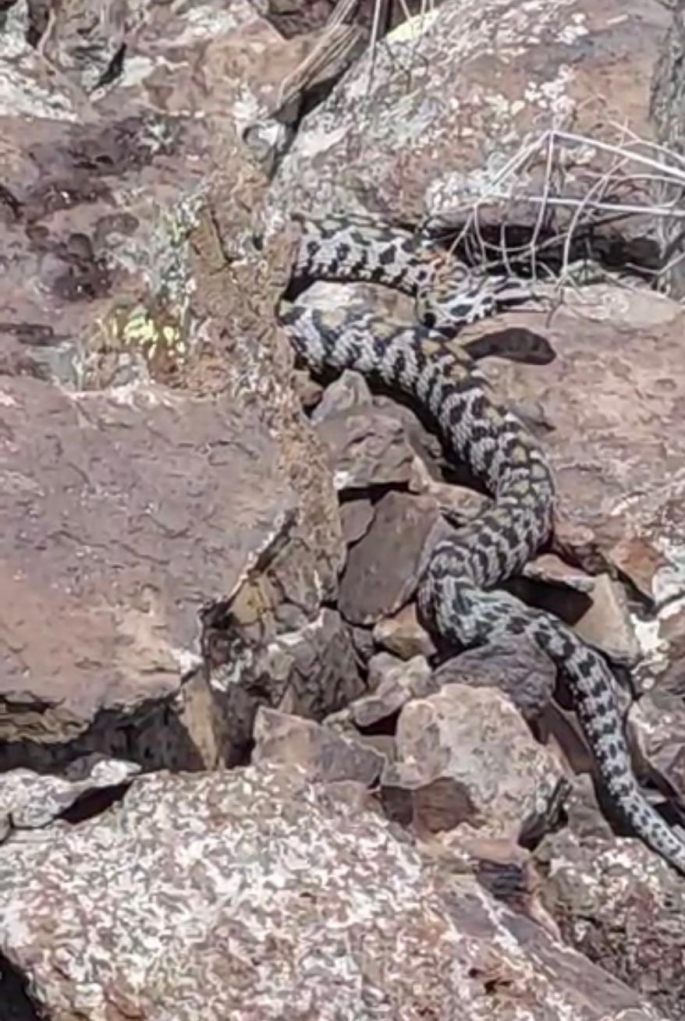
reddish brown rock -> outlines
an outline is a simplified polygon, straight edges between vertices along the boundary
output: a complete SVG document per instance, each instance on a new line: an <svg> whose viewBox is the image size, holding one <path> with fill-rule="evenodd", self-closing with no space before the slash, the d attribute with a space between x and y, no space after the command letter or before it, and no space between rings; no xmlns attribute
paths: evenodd
<svg viewBox="0 0 685 1021"><path fill-rule="evenodd" d="M536 743L522 718L504 695L490 688L470 688L464 685L448 684L435 695L408 703L401 712L396 733L397 762L386 767L382 779L384 801L392 815L412 824L419 830L437 831L452 829L465 822L493 836L516 839L525 818L541 809L551 798L561 774L559 763L549 750Z"/></svg>
<svg viewBox="0 0 685 1021"><path fill-rule="evenodd" d="M408 660L417 655L428 657L432 656L436 651L430 636L419 623L417 617L416 607L413 603L403 607L395 616L382 619L375 625L373 633L374 641L380 646L404 660Z"/></svg>
<svg viewBox="0 0 685 1021"><path fill-rule="evenodd" d="M276 765L299 767L311 781L333 782L344 781L354 781L368 787L372 786L378 778L386 760L383 756L370 747L318 724L295 716L261 707L257 712L253 734L255 743L252 760L256 764L270 763Z"/></svg>
<svg viewBox="0 0 685 1021"><path fill-rule="evenodd" d="M371 408L353 409L325 417L318 426L318 435L327 449L335 486L338 491L367 489L371 487L406 484L411 476L413 453L406 440L402 423Z"/></svg>
<svg viewBox="0 0 685 1021"><path fill-rule="evenodd" d="M419 568L426 550L431 546L440 524L440 514L436 503L428 497L416 497L402 493L388 493L377 505L373 524L363 539L351 549L340 586L339 606L344 617L353 623L370 624L399 610L411 597L417 585Z"/></svg>
<svg viewBox="0 0 685 1021"><path fill-rule="evenodd" d="M349 707L350 718L360 728L368 728L381 721L392 717L413 698L423 698L436 690L431 678L431 671L425 658L418 654L406 662L386 653L379 653L370 660L368 684L371 690L369 694L353 701Z"/></svg>

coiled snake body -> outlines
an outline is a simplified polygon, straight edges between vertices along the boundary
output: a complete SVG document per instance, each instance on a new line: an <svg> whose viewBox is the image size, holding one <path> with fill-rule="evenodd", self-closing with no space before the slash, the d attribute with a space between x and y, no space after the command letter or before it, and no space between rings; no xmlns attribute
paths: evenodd
<svg viewBox="0 0 685 1021"><path fill-rule="evenodd" d="M525 287L502 278L478 276L416 236L360 217L331 217L304 222L293 277L297 283L323 279L376 281L415 296L420 326L393 325L358 304L329 312L299 303L282 306L280 315L300 360L312 371L355 369L369 379L407 395L434 419L446 447L480 479L494 498L492 508L433 550L419 588L419 605L422 617L443 642L460 647L484 644L497 638L526 636L534 641L565 675L582 728L591 746L608 799L636 834L671 864L685 874L685 844L646 800L634 775L615 698L614 679L604 658L553 615L529 607L494 586L520 571L552 532L555 497L553 477L544 453L517 419L491 402L485 384L468 361L446 347L443 335L526 296Z"/></svg>

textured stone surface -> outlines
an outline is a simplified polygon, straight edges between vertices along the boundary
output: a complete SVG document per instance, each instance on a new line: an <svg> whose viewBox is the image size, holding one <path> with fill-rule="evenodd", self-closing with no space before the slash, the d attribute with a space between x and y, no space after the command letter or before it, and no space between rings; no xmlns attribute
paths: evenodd
<svg viewBox="0 0 685 1021"><path fill-rule="evenodd" d="M599 6L591 0L536 0L522 5L518 0L455 0L393 32L373 60L367 55L318 109L305 118L298 139L281 166L274 195L279 205L371 208L406 222L418 221L426 211L443 213L461 205L461 220L475 199L486 194L497 222L506 216L507 224L535 224L540 204L508 201L508 182L496 177L518 149L552 126L572 126L574 132L615 143L618 123L628 125L638 136L649 136L649 82L669 17L657 0L611 0ZM595 174L608 166L601 153L589 146L567 152L563 175L567 193L585 195ZM544 146L523 174L524 194L542 195L547 153ZM644 251L650 222L642 219L626 227ZM546 209L553 230L569 222L570 209ZM497 182L501 185L502 202L492 202Z"/></svg>
<svg viewBox="0 0 685 1021"><path fill-rule="evenodd" d="M424 656L417 654L406 662L383 651L372 657L368 664L370 693L354 701L349 708L350 717L359 728L369 727L395 715L408 702L414 698L422 698L436 690L431 678L431 671Z"/></svg>
<svg viewBox="0 0 685 1021"><path fill-rule="evenodd" d="M60 5L40 54L28 42L39 5L12 7L0 38L3 189L0 210L4 237L0 293L3 376L32 376L88 391L70 395L28 379L4 382L2 469L7 551L0 617L6 652L0 687L1 765L49 762L96 749L112 754L130 753L149 767L214 765L225 754L234 758L230 721L248 718L257 699L236 690L218 715L204 677L181 682L200 661L200 609L204 601L258 602L248 615L270 640L281 632L304 634L336 587L344 546L324 452L303 419L290 382L292 354L272 318L291 263L288 238L259 246L259 209L268 182L253 165L239 137L306 52L308 43L287 44L246 2L175 6L141 3L96 5L84 0ZM110 66L123 30L127 44L120 76ZM110 69L111 79L92 92L93 76Z"/></svg>
<svg viewBox="0 0 685 1021"><path fill-rule="evenodd" d="M302 718L261 707L257 712L253 734L255 743L252 760L256 764L270 763L275 765L298 766L310 780L327 782L356 781L366 786L372 786L378 778L385 763L385 758L371 748L316 723Z"/></svg>
<svg viewBox="0 0 685 1021"><path fill-rule="evenodd" d="M319 424L329 418L350 410L354 408L358 410L363 407L370 407L372 403L372 397L370 389L365 379L361 374L351 370L344 370L339 377L326 387L321 400L317 405L312 414L312 421Z"/></svg>
<svg viewBox="0 0 685 1021"><path fill-rule="evenodd" d="M376 643L402 659L408 660L417 655L429 657L436 651L429 634L418 622L415 604L409 604L398 612L395 616L382 619L374 626L373 636Z"/></svg>
<svg viewBox="0 0 685 1021"><path fill-rule="evenodd" d="M83 804L93 793L121 790L141 768L136 763L102 759L89 764L85 760L83 772L87 774L80 778L41 775L25 769L11 770L0 775L0 841L7 838L12 830L43 827L79 803ZM74 768L79 765L78 760L71 764Z"/></svg>
<svg viewBox="0 0 685 1021"><path fill-rule="evenodd" d="M396 732L397 762L387 767L382 778L384 795L394 814L413 821L418 828L433 831L452 829L465 821L493 836L516 839L525 818L544 809L561 775L560 764L549 750L535 742L526 724L507 698L492 688L471 688L461 684L449 684L436 694L409 702L401 711Z"/></svg>
<svg viewBox="0 0 685 1021"><path fill-rule="evenodd" d="M373 504L367 498L348 501L341 505L340 514L343 535L347 544L350 545L356 542L364 536L370 527L374 514Z"/></svg>
<svg viewBox="0 0 685 1021"><path fill-rule="evenodd" d="M685 1013L685 921L685 894L681 878L664 863L648 852L639 842L631 840L603 840L586 837L583 846L567 831L546 838L535 855L550 872L542 896L559 925L562 936L589 958L652 1000L665 1015L678 1021Z"/></svg>
<svg viewBox="0 0 685 1021"><path fill-rule="evenodd" d="M49 827L39 841L14 839L0 847L0 951L29 981L29 997L53 1020L111 1021L134 1017L142 1021L257 1021L372 1021L384 1015L402 1021L431 1017L432 1021L568 1021L658 1021L658 1015L629 988L554 939L536 924L496 903L471 877L451 875L425 865L408 840L399 841L379 816L361 812L355 802L280 771L250 769L220 774L143 777L108 814L73 827Z"/></svg>
<svg viewBox="0 0 685 1021"><path fill-rule="evenodd" d="M220 708L220 723L224 746L231 751L230 762L241 762L251 742L255 714L259 705L266 705L284 712L318 720L344 706L367 690L360 670L359 657L350 630L336 611L324 607L316 619L300 628L270 636L257 622L238 624L230 620L227 628L212 631L211 641L219 658L212 669L211 686ZM246 612L249 602L240 608ZM258 600L252 607L261 608Z"/></svg>
<svg viewBox="0 0 685 1021"><path fill-rule="evenodd" d="M438 687L455 683L476 687L494 687L505 693L526 719L535 719L543 713L554 692L556 677L556 668L533 642L519 640L515 643L492 643L480 648L465 651L441 664L434 673L434 681Z"/></svg>
<svg viewBox="0 0 685 1021"><path fill-rule="evenodd" d="M334 415L327 415L317 428L318 435L327 449L335 486L338 491L367 489L371 487L407 484L411 476L414 454L406 440L401 422L372 408L353 408Z"/></svg>
<svg viewBox="0 0 685 1021"><path fill-rule="evenodd" d="M237 584L256 548L282 530L298 501L279 463L280 452L256 413L238 413L230 401L222 397L193 398L152 385L129 392L70 394L33 379L4 379L0 393L4 440L2 444L2 509L0 617L4 648L0 681L0 727L6 761L12 750L31 761L31 745L71 743L106 714L118 710L132 716L156 703L162 708L180 690L182 678L201 662L199 607L202 600L226 596ZM191 765L190 751L183 752L184 723L178 718L178 760ZM182 701L173 715L182 715Z"/></svg>

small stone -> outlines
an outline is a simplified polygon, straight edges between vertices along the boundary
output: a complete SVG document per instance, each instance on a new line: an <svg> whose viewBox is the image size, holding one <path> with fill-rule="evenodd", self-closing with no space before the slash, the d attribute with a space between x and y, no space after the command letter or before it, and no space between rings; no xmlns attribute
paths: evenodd
<svg viewBox="0 0 685 1021"><path fill-rule="evenodd" d="M359 499L343 503L340 508L340 515L344 539L348 545L352 545L364 536L370 527L374 514L374 507L369 499Z"/></svg>
<svg viewBox="0 0 685 1021"><path fill-rule="evenodd" d="M491 836L516 840L523 821L549 803L561 776L560 764L550 751L534 740L527 725L506 696L491 688L471 688L465 685L451 684L427 698L409 702L401 711L396 734L397 762L386 766L381 781L384 801L392 815L406 823L408 814L419 832L449 830L466 821Z"/></svg>
<svg viewBox="0 0 685 1021"><path fill-rule="evenodd" d="M612 660L630 667L635 665L640 657L640 648L631 619L624 591L620 585L612 580L607 573L594 577L594 584L592 594L592 605L575 625L575 631L583 640L597 648Z"/></svg>
<svg viewBox="0 0 685 1021"><path fill-rule="evenodd" d="M436 690L431 681L431 671L425 658L419 654L406 662L383 652L373 657L369 664L369 685L372 692L356 700L349 706L352 719L359 728L366 728L394 715L408 702L413 698L421 698Z"/></svg>
<svg viewBox="0 0 685 1021"><path fill-rule="evenodd" d="M425 550L431 548L441 521L438 505L431 497L413 496L405 493L391 492L382 498L376 506L374 520L368 532L350 551L340 585L339 607L346 620L356 624L373 624L382 617L391 616L410 600L416 588Z"/></svg>
<svg viewBox="0 0 685 1021"><path fill-rule="evenodd" d="M332 782L347 781L356 781L367 786L373 785L378 778L386 760L379 752L313 721L262 707L257 711L253 735L255 743L252 760L255 764L269 763L276 765L299 766L310 781Z"/></svg>
<svg viewBox="0 0 685 1021"><path fill-rule="evenodd" d="M655 548L649 541L638 536L630 536L622 539L611 548L608 555L611 562L633 585L638 592L649 602L654 602L656 595L654 588L654 579L660 568L667 564L667 558Z"/></svg>
<svg viewBox="0 0 685 1021"><path fill-rule="evenodd" d="M376 643L383 648L404 660L408 660L417 655L427 657L434 655L436 650L429 634L418 622L415 603L411 603L404 607L394 616L380 620L374 627L373 636Z"/></svg>
<svg viewBox="0 0 685 1021"><path fill-rule="evenodd" d="M542 714L554 694L557 673L555 665L532 641L525 638L512 643L494 642L485 646L468 650L440 665L434 673L434 682L439 688L456 683L476 688L483 687L494 687L505 693L527 720L534 720Z"/></svg>
<svg viewBox="0 0 685 1021"><path fill-rule="evenodd" d="M368 384L362 375L352 370L346 370L323 391L321 400L311 416L313 422L319 424L328 419L349 410L372 405L372 396Z"/></svg>
<svg viewBox="0 0 685 1021"><path fill-rule="evenodd" d="M407 484L411 475L413 453L407 442L402 424L395 419L372 408L353 408L325 418L318 427L319 437L327 448L336 490L364 489L374 486Z"/></svg>
<svg viewBox="0 0 685 1021"><path fill-rule="evenodd" d="M424 461L417 456L414 461L412 474L409 484L409 491L430 495L436 500L444 516L457 527L482 515L493 502L488 496L468 487L450 484L434 480Z"/></svg>

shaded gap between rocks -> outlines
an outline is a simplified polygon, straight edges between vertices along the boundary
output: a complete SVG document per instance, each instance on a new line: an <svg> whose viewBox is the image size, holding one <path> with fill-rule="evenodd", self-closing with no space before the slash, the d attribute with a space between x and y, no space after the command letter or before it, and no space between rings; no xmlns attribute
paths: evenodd
<svg viewBox="0 0 685 1021"><path fill-rule="evenodd" d="M21 767L31 769L38 773L54 773L65 769L73 760L95 752L105 755L138 763L145 772L162 769L195 771L205 768L202 758L172 705L173 696L165 700L145 703L129 714L113 709L101 710L90 725L74 738L52 744L27 739L0 742L0 773Z"/></svg>
<svg viewBox="0 0 685 1021"><path fill-rule="evenodd" d="M0 952L0 1021L43 1021L45 1015L39 1012L37 1006L29 995L28 990L29 983L27 977Z"/></svg>

